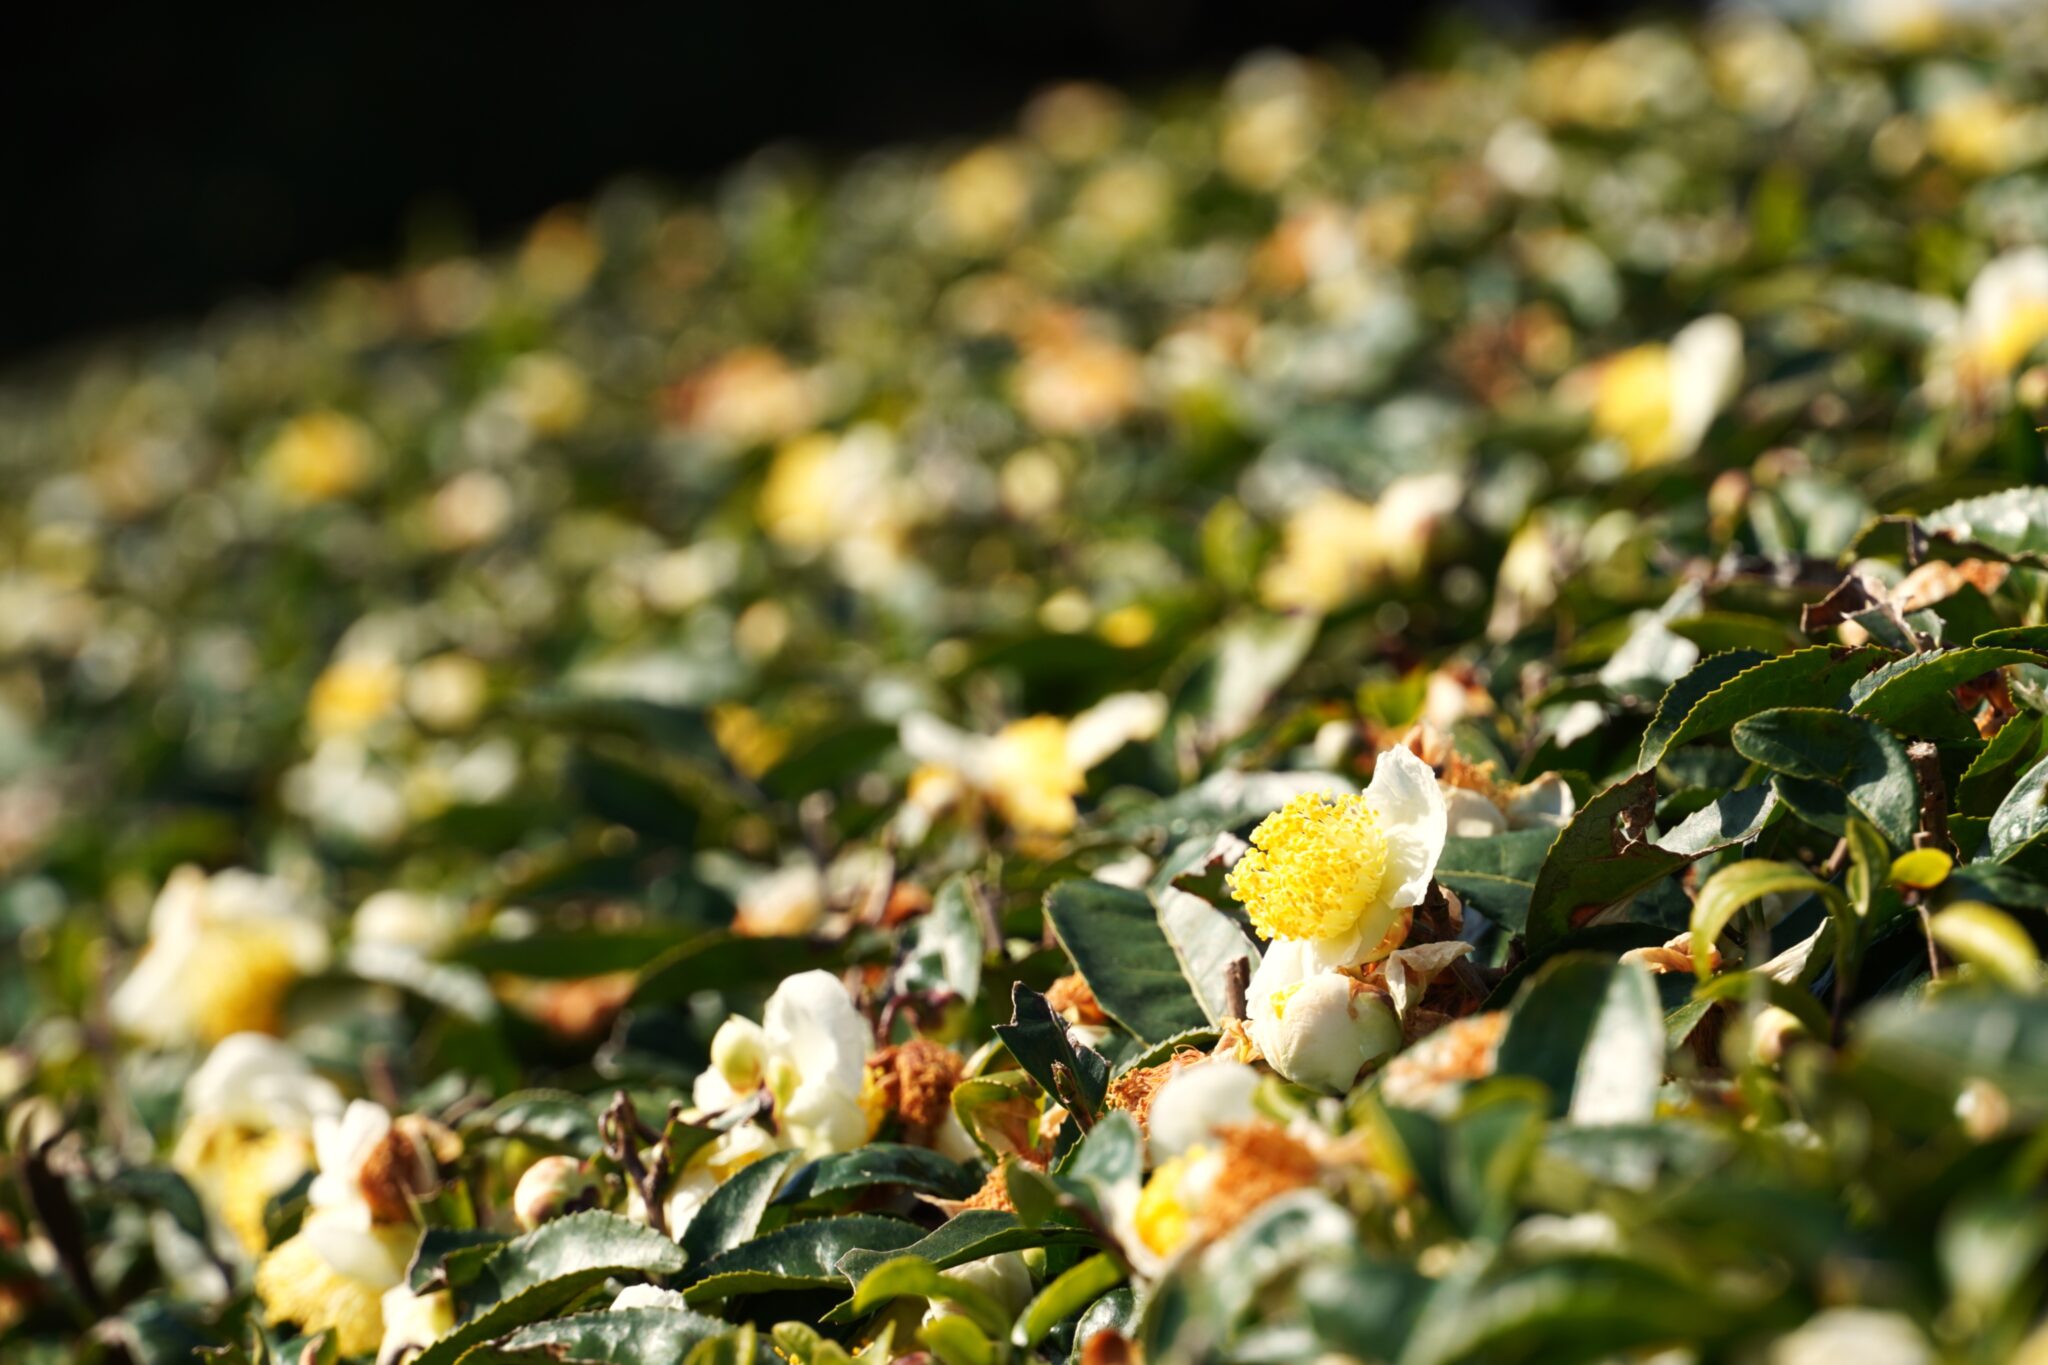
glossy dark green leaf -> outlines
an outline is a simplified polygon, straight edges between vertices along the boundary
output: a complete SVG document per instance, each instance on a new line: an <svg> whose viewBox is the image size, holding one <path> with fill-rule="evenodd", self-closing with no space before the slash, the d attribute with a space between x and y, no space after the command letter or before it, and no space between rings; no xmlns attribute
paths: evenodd
<svg viewBox="0 0 2048 1365"><path fill-rule="evenodd" d="M1148 1044L1212 1022L1196 997L1162 928L1151 899L1142 892L1097 881L1076 879L1057 884L1045 897L1045 913L1054 932L1107 1015Z"/></svg>
<svg viewBox="0 0 2048 1365"><path fill-rule="evenodd" d="M457 1291L458 1302L470 1305L471 1315L416 1357L417 1365L450 1365L476 1344L503 1336L516 1328L555 1315L606 1280L618 1276L675 1274L684 1267L684 1253L666 1236L636 1222L606 1212L590 1211L557 1219L483 1254Z"/></svg>
<svg viewBox="0 0 2048 1365"><path fill-rule="evenodd" d="M481 1136L514 1138L541 1150L590 1157L601 1147L596 1106L584 1097L560 1091L532 1090L514 1093L462 1120L461 1133L472 1141Z"/></svg>
<svg viewBox="0 0 2048 1365"><path fill-rule="evenodd" d="M889 1250L917 1256L944 1270L1003 1252L1055 1245L1088 1245L1093 1236L1083 1229L1051 1224L1028 1229L1014 1214L998 1210L972 1209L960 1212L918 1241ZM839 1268L855 1282L887 1258L889 1252L858 1250L845 1255Z"/></svg>
<svg viewBox="0 0 2048 1365"><path fill-rule="evenodd" d="M753 1162L729 1177L707 1199L678 1238L692 1276L719 1255L745 1242L755 1234L785 1175L802 1159L799 1153L782 1151Z"/></svg>
<svg viewBox="0 0 2048 1365"><path fill-rule="evenodd" d="M814 1219L785 1226L741 1244L698 1267L699 1278L683 1292L692 1306L721 1300L738 1294L845 1286L838 1268L841 1258L853 1251L897 1252L919 1240L921 1229L903 1220L866 1215L849 1215Z"/></svg>
<svg viewBox="0 0 2048 1365"><path fill-rule="evenodd" d="M682 1308L648 1307L581 1313L523 1327L464 1357L464 1365L553 1365L557 1362L602 1362L606 1365L672 1365L701 1343L730 1330L730 1323Z"/></svg>
<svg viewBox="0 0 2048 1365"><path fill-rule="evenodd" d="M1772 709L1748 718L1734 727L1732 737L1736 751L1776 773L1778 794L1801 818L1839 836L1845 834L1849 817L1860 814L1897 848L1909 848L1919 819L1920 793L1903 743L1883 726L1864 717L1841 711L1803 707Z"/></svg>
<svg viewBox="0 0 2048 1365"><path fill-rule="evenodd" d="M1524 933L1535 881L1546 853L1559 834L1555 830L1531 829L1470 838L1447 838L1436 869L1436 879L1468 905L1511 933Z"/></svg>
<svg viewBox="0 0 2048 1365"><path fill-rule="evenodd" d="M1526 934L1532 945L1543 945L1582 925L1593 915L1674 871L1685 863L1685 856L1659 849L1648 837L1654 806L1654 775L1646 770L1598 793L1581 808L1550 846L1531 891Z"/></svg>
<svg viewBox="0 0 2048 1365"><path fill-rule="evenodd" d="M957 1163L929 1149L897 1143L872 1142L854 1150L825 1156L797 1170L774 1200L777 1205L803 1204L850 1192L878 1187L897 1187L948 1199L965 1199L981 1184L978 1177Z"/></svg>
<svg viewBox="0 0 2048 1365"><path fill-rule="evenodd" d="M1549 1088L1553 1114L1570 1116L1574 1122L1599 1124L1637 1121L1650 1115L1663 1073L1664 1029L1657 994L1643 969L1586 953L1555 958L1530 981L1514 1005L1495 1060L1496 1074L1530 1076Z"/></svg>
<svg viewBox="0 0 2048 1365"><path fill-rule="evenodd" d="M1019 1064L1054 1099L1071 1107L1078 1103L1091 1113L1100 1111L1111 1071L1105 1059L1092 1049L1076 1043L1065 1020L1053 1012L1044 996L1019 983L1013 989L1011 1023L995 1026L995 1032Z"/></svg>
<svg viewBox="0 0 2048 1365"><path fill-rule="evenodd" d="M1668 751L1690 742L1719 735L1747 716L1783 704L1789 697L1814 705L1828 704L1846 695L1852 683L1888 657L1889 652L1869 645L1856 648L1820 645L1761 660L1747 650L1707 658L1668 690L1640 746L1638 768L1652 768Z"/></svg>
<svg viewBox="0 0 2048 1365"><path fill-rule="evenodd" d="M1976 739L1978 733L1970 716L1957 704L1952 690L1976 677L2010 665L2042 662L2042 656L2034 651L2006 648L1969 647L1916 653L1891 661L1858 680L1850 692L1850 711L1906 733L1936 738Z"/></svg>
<svg viewBox="0 0 2048 1365"><path fill-rule="evenodd" d="M2039 872L2048 866L2048 757L2037 762L2017 779L1992 814L1988 831L1990 855L1999 861L2013 864L2025 871Z"/></svg>

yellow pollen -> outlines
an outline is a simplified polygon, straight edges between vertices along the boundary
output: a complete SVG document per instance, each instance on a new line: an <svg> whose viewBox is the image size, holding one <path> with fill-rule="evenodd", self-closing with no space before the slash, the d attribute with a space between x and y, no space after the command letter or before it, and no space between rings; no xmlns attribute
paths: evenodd
<svg viewBox="0 0 2048 1365"><path fill-rule="evenodd" d="M1273 991L1268 998L1275 1020L1284 1020L1286 1009L1291 1000L1305 985L1307 981L1298 981Z"/></svg>
<svg viewBox="0 0 2048 1365"><path fill-rule="evenodd" d="M313 1165L314 1153L310 1139L302 1133L274 1129L261 1131L214 1119L196 1119L180 1137L172 1164L195 1185L212 1196L221 1219L248 1253L261 1254L268 1245L264 1216L269 1201Z"/></svg>
<svg viewBox="0 0 2048 1365"><path fill-rule="evenodd" d="M1159 1165L1140 1192L1134 1218L1137 1235L1146 1247L1158 1256L1168 1256L1188 1238L1192 1224L1192 1215L1181 1199L1181 1188L1191 1168L1206 1152L1205 1147L1197 1146Z"/></svg>
<svg viewBox="0 0 2048 1365"><path fill-rule="evenodd" d="M1388 840L1364 795L1329 797L1312 793L1297 796L1262 821L1252 834L1252 846L1230 875L1230 890L1245 907L1256 931L1266 939L1328 940L1353 932L1380 894L1388 856Z"/></svg>

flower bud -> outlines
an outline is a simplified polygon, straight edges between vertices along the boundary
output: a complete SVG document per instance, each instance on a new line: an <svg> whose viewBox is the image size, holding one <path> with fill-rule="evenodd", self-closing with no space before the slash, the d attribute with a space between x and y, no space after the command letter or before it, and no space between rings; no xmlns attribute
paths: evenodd
<svg viewBox="0 0 2048 1365"><path fill-rule="evenodd" d="M1274 991L1252 1019L1253 1037L1268 1062L1291 1082L1339 1093L1349 1089L1364 1066L1396 1050L1402 1042L1402 1024L1387 999L1340 972L1322 971Z"/></svg>
<svg viewBox="0 0 2048 1365"><path fill-rule="evenodd" d="M714 1035L710 1049L710 1058L713 1069L722 1077L736 1094L750 1093L762 1084L769 1050L766 1035L761 1025L735 1015L721 1025Z"/></svg>
<svg viewBox="0 0 2048 1365"><path fill-rule="evenodd" d="M516 1186L513 1202L515 1218L522 1230L530 1231L547 1221L596 1204L597 1184L574 1157L563 1155L543 1157L526 1170Z"/></svg>

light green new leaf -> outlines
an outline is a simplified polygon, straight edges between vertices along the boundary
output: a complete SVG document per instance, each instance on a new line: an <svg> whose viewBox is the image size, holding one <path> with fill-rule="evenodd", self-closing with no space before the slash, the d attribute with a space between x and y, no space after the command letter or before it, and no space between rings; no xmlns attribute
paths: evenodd
<svg viewBox="0 0 2048 1365"><path fill-rule="evenodd" d="M2027 995L2038 991L2041 984L2041 960L2033 939L2011 914L1981 902L1961 902L1947 906L1930 918L1929 929L1938 944L1953 956L1976 967L2007 988Z"/></svg>
<svg viewBox="0 0 2048 1365"><path fill-rule="evenodd" d="M1741 909L1771 895L1818 895L1837 924L1837 953L1839 961L1857 934L1857 922L1847 897L1838 889L1797 864L1762 860L1749 860L1721 869L1699 889L1691 920L1692 950L1696 973L1703 979L1712 974L1712 951L1723 931Z"/></svg>

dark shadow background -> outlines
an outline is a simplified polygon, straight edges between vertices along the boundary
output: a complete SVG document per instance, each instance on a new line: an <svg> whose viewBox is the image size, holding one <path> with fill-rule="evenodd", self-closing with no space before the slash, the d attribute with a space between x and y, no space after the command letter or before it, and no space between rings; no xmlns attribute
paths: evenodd
<svg viewBox="0 0 2048 1365"><path fill-rule="evenodd" d="M930 0L803 7L752 0L683 0L661 7L566 5L465 10L366 3L273 7L227 18L172 4L126 10L75 4L0 20L0 361L121 326L198 313L217 300L251 288L286 286L320 263L378 265L398 256L423 206L454 208L483 241L499 239L548 206L583 196L617 172L646 169L684 180L707 176L764 143L791 138L828 152L1000 126L1032 90L1054 79L1085 76L1141 86L1226 69L1241 53L1268 44L1313 51L1351 45L1402 58L1445 22L1524 30L1609 21L1641 6L1616 0L1479 0L1458 5L1347 0Z"/></svg>

